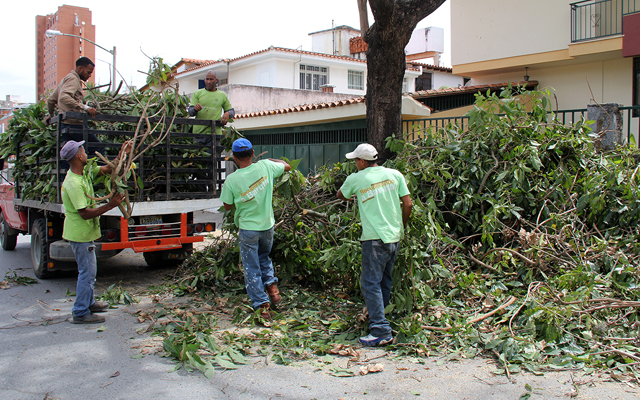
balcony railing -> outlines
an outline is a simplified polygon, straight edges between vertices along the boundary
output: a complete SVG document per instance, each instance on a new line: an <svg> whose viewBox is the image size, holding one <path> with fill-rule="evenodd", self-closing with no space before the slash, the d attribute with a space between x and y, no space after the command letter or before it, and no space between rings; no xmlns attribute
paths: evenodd
<svg viewBox="0 0 640 400"><path fill-rule="evenodd" d="M626 15L640 12L640 0L585 0L571 4L571 43L623 34L623 17Z"/></svg>

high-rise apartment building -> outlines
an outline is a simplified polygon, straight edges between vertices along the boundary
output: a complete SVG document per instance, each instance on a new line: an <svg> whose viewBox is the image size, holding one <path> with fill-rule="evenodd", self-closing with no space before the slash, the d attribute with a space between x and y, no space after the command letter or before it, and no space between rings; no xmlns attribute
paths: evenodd
<svg viewBox="0 0 640 400"><path fill-rule="evenodd" d="M82 37L95 42L95 27L92 23L92 14L88 8L64 5L59 7L56 13L43 16L36 16L36 100L40 100L48 91L53 90L68 73L75 69L75 61L82 56L88 57L95 62L95 45L78 38L67 36L54 36L49 38L44 34L48 30L55 30L65 34L70 34ZM94 83L94 74L88 81Z"/></svg>

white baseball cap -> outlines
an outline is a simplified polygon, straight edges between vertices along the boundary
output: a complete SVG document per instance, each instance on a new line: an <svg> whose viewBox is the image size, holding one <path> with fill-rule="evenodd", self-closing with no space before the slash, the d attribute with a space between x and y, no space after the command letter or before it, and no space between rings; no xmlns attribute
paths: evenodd
<svg viewBox="0 0 640 400"><path fill-rule="evenodd" d="M353 159L358 158L369 161L374 161L378 159L378 153L375 147L366 143L358 145L356 149L352 152L346 154L346 159Z"/></svg>

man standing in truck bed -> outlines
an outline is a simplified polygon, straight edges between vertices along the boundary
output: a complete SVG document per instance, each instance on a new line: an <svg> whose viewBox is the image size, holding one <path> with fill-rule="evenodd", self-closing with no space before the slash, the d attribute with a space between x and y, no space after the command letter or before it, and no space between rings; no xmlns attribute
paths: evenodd
<svg viewBox="0 0 640 400"><path fill-rule="evenodd" d="M208 71L205 76L205 88L197 90L193 93L188 111L190 116L196 116L197 119L202 119L220 121L216 125L216 134L222 135L221 126L226 125L230 118L234 118L235 112L226 94L216 88L218 80L214 71ZM211 128L206 126L196 126L193 133L211 133ZM204 144L210 144L211 139L210 136Z"/></svg>
<svg viewBox="0 0 640 400"><path fill-rule="evenodd" d="M101 323L106 319L93 313L104 312L109 308L108 303L95 302L93 291L97 269L97 262L94 241L101 237L99 221L99 216L119 205L124 198L123 194L117 192L110 198L109 203L96 208L89 196L94 196L93 179L97 176L111 173L111 166L96 166L93 170L84 172L87 164L87 156L83 147L84 141L77 142L71 139L60 149L60 157L68 162L70 166L62 186L62 198L65 214L62 239L69 240L78 265L78 275L76 293L76 298L72 312L72 323L78 324ZM112 163L117 164L122 153L130 151L132 143L128 141L124 143L118 156Z"/></svg>
<svg viewBox="0 0 640 400"><path fill-rule="evenodd" d="M76 69L68 74L60 83L47 99L47 104L49 115L45 123L49 124L50 118L55 116L56 105L60 113L69 112L85 112L92 117L96 116L98 110L83 103L84 93L82 87L82 81L87 81L91 76L93 72L95 64L87 57L81 57L76 62ZM82 127L82 120L72 119L66 119L64 123L60 122L60 126L63 130L62 136L60 140L61 145L68 140L72 140L79 141L83 140ZM101 142L95 134L89 134L88 139L89 142ZM89 153L92 154L93 148L89 148Z"/></svg>

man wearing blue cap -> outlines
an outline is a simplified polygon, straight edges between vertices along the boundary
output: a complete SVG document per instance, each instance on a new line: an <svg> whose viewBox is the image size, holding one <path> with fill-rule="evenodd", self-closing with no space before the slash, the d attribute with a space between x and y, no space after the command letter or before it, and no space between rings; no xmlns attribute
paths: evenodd
<svg viewBox="0 0 640 400"><path fill-rule="evenodd" d="M95 301L93 291L97 269L97 262L94 241L101 237L99 221L99 216L112 209L119 206L124 198L123 194L117 192L110 198L109 203L96 208L95 204L88 196L94 197L93 180L96 176L110 174L111 166L97 166L85 176L84 171L87 164L87 156L83 147L84 141L69 140L60 151L60 158L69 162L70 167L61 188L62 198L65 214L62 239L68 240L73 250L78 266L78 276L72 323L79 324L99 323L104 322L106 318L93 314L108 311L109 304ZM113 162L117 164L122 152L130 151L131 142L125 142L118 157Z"/></svg>
<svg viewBox="0 0 640 400"><path fill-rule="evenodd" d="M255 310L259 308L261 317L265 319L271 318L270 309L270 301L276 304L282 300L277 287L278 280L274 275L274 268L269 256L272 247L275 221L272 204L272 198L274 179L291 169L290 165L282 160L270 159L252 163L254 152L252 145L247 139L242 138L234 141L232 148L234 159L239 168L227 177L220 196L226 210L236 207L234 221L239 230L240 253L244 269L245 284L247 292Z"/></svg>

